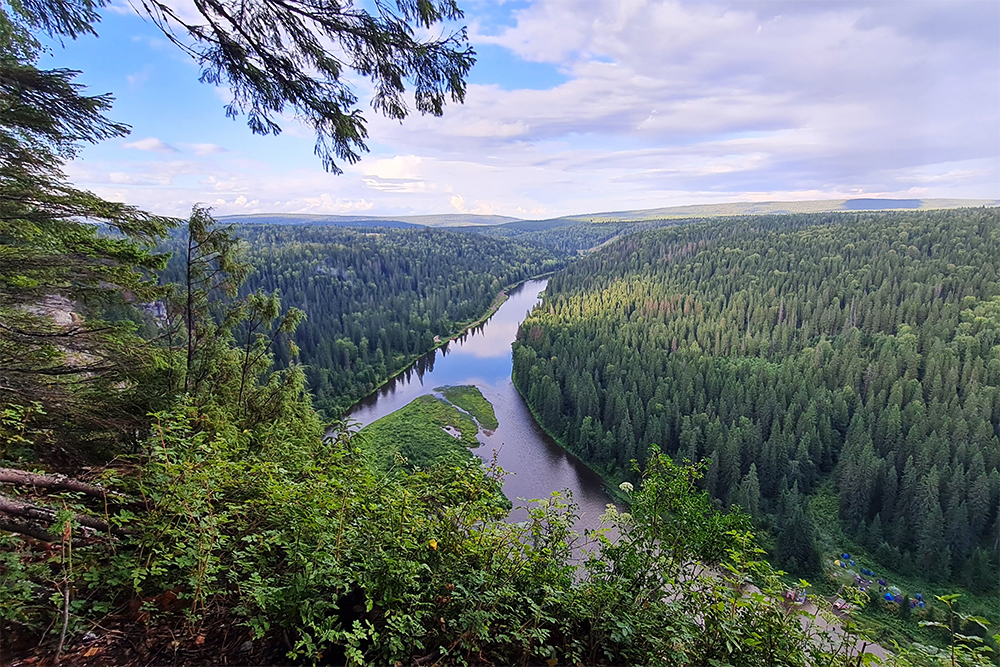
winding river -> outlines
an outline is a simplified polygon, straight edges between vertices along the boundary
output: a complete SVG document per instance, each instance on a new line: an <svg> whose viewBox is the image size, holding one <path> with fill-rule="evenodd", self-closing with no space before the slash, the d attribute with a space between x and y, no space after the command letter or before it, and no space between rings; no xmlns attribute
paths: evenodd
<svg viewBox="0 0 1000 667"><path fill-rule="evenodd" d="M474 452L488 462L495 455L500 466L509 473L504 482L504 492L516 507L510 518L515 521L524 518L518 499L546 498L554 491L569 490L579 507L578 530L598 526L600 516L611 501L605 491L602 479L574 456L555 443L538 425L512 382L512 344L519 325L530 310L540 302L539 294L547 284L547 280L531 280L512 290L507 299L487 322L419 359L407 370L352 408L347 416L364 426L401 408L420 395L435 393L433 389L446 385L476 385L493 406L500 426L491 434L480 432L478 438L481 444Z"/></svg>
<svg viewBox="0 0 1000 667"><path fill-rule="evenodd" d="M504 492L516 507L509 518L513 521L523 520L525 513L517 499L547 498L551 492L569 489L579 506L577 530L600 527L599 518L611 501L604 489L603 480L574 456L555 443L538 425L512 382L512 343L526 314L540 302L539 293L546 288L547 280L532 280L511 291L507 300L485 324L419 359L406 371L354 406L347 416L364 426L404 406L418 396L433 393L435 388L445 385L475 385L493 405L500 426L491 435L480 432L478 438L482 446L472 451L488 462L496 451L497 462L510 473L504 484ZM843 636L839 626L818 615L815 622L832 629L835 636ZM883 657L886 651L880 646L867 644L863 650ZM815 607L810 604L806 610L815 615Z"/></svg>

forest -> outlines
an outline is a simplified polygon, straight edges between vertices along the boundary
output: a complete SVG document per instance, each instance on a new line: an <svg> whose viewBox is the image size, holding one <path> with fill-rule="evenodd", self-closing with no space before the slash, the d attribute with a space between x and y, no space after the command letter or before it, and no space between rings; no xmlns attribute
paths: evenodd
<svg viewBox="0 0 1000 667"><path fill-rule="evenodd" d="M490 237L511 239L522 243L549 248L555 252L567 253L571 256L586 254L596 248L622 235L681 223L686 224L692 220L663 219L622 222L618 221L600 222L593 222L571 218L561 218L550 220L512 222L493 226L466 228L454 228L454 230Z"/></svg>
<svg viewBox="0 0 1000 667"><path fill-rule="evenodd" d="M556 250L588 250L626 230L591 226L598 236L571 243L572 231L557 231L548 245L445 232L220 225L199 205L185 221L153 214L73 186L64 171L83 144L125 138L130 128L106 117L112 97L87 93L74 69L43 69L44 45L95 33L103 2L42 2L0 4L0 663L32 665L593 665L849 667L877 662L873 646L898 667L986 666L999 640L957 595L940 595L918 613L935 646L893 640L858 621L857 608L881 603L854 588L836 611L818 594L805 607L787 599L788 583L764 556L759 531L783 522L786 536L808 535L806 497L834 480L844 522L888 554L949 582L989 577L997 510L997 221L995 211L855 216L746 218L639 231L569 264ZM255 0L233 14L226 3L138 3L202 69L201 77L233 94L227 112L260 134L277 133L292 116L316 130L316 156L330 172L361 159L369 127L351 86L358 75L375 89L375 112L399 121L412 94L418 111L440 116L446 101L461 102L473 56L465 30L433 36L463 15L453 0L354 3ZM498 489L508 473L469 454L476 430L492 428L497 416L481 393L456 385L361 434L323 417L314 402L334 414L440 338L485 315L506 285L554 270L546 306L527 319L515 348L516 381L549 430L621 482L600 528L580 534L573 499L560 492L523 502L527 519L512 523ZM779 553L806 565L809 544L779 542Z"/></svg>
<svg viewBox="0 0 1000 667"><path fill-rule="evenodd" d="M269 225L247 224L232 229L244 244L244 259L254 267L243 286L243 293L278 293L283 301L301 310L306 316L292 335L317 408L333 419L421 355L485 314L502 290L526 279L561 268L566 262L564 255L538 246L480 236L435 230L370 227L354 229L325 225ZM181 281L184 273L185 241L178 235L162 248L173 255L163 281ZM275 346L276 362L284 368L291 360L286 346Z"/></svg>
<svg viewBox="0 0 1000 667"><path fill-rule="evenodd" d="M778 534L778 564L798 572L816 571L818 558L807 500L826 482L833 482L842 523L888 567L935 581L955 581L980 592L995 590L1000 530L1000 218L995 208L952 211L747 217L666 228L624 237L552 277L542 305L523 322L514 347L514 381L545 428L597 469L631 480L630 460L646 461L654 444L678 459L709 462L702 485L723 506L743 506L759 526Z"/></svg>
<svg viewBox="0 0 1000 667"><path fill-rule="evenodd" d="M0 651L5 661L63 660L66 664L525 664L636 664L851 665L860 660L873 635L848 617L811 624L809 612L782 602L783 581L761 556L749 518L737 507L721 512L697 485L705 466L681 466L652 448L640 478L619 488L629 511L609 506L602 529L581 535L575 528L575 505L560 493L526 504L528 520L510 523L507 501L498 494L505 474L464 451L478 425L494 426L495 414L479 392L466 387L440 387L444 400L428 397L360 432L328 428L312 407L301 365L274 369L272 350L301 320L301 313L262 291L240 296L240 283L249 273L238 238L196 208L180 236L193 248L180 283L133 285L165 300L165 316L129 300L105 279L136 280L140 274L126 271L91 278L88 287L148 325L137 330L128 319L98 320L96 307L67 325L47 324L43 313L19 320L40 327L31 373L60 369L61 383L25 383L0 406L0 577ZM940 638L979 665L989 664L981 636L981 622L958 611L953 599L943 598L931 617L945 629ZM67 354L53 335L105 329L113 336L89 341L88 356L135 349L123 367L94 366L87 355ZM902 667L938 664L938 648L899 649L892 661ZM126 422L85 420L75 407L85 397ZM81 222L61 229L100 248L109 241ZM88 279L73 266L53 264L49 270ZM110 248L143 248L138 242L116 239ZM26 343L4 339L1 353ZM448 425L461 432L460 441L440 429ZM27 255L32 245L10 246Z"/></svg>

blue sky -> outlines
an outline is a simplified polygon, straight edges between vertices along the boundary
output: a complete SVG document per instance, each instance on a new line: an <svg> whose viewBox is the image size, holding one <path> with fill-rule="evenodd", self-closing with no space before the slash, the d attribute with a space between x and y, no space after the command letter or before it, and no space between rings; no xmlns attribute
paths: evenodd
<svg viewBox="0 0 1000 667"><path fill-rule="evenodd" d="M98 37L54 45L42 65L77 68L90 93L112 92L117 99L110 117L132 125L132 135L88 148L65 170L73 182L103 196L165 214L184 216L196 202L212 206L217 214L280 212L388 215L465 212L539 218L578 213L715 202L891 196L1000 199L1000 4L996 0L895 2L595 0L460 0L477 57L465 105L449 105L441 118L412 115L402 123L381 118L366 104L364 83L358 87L369 128L371 152L338 177L324 172L314 154L312 130L289 117L280 136L252 136L243 119L225 118L228 90L198 83L199 67L124 3L106 8Z"/></svg>

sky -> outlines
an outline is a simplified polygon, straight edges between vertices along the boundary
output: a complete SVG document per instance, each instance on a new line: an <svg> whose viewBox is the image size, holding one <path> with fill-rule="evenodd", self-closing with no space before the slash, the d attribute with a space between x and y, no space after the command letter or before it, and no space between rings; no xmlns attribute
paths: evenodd
<svg viewBox="0 0 1000 667"><path fill-rule="evenodd" d="M356 85L368 123L370 152L340 175L327 174L313 152L313 131L289 116L279 137L252 135L244 120L224 116L229 90L199 83L199 67L126 3L105 8L98 36L53 45L42 66L78 69L89 94L112 92L116 101L109 117L132 126L130 136L87 147L64 169L72 182L102 196L166 215L185 216L195 204L209 205L217 215L275 212L358 215L473 213L531 218L704 203L870 197L1000 199L1000 3L995 0L756 1L580 0L459 0L477 57L464 105L449 104L440 118L413 113L402 123L379 116L368 104L363 79Z"/></svg>

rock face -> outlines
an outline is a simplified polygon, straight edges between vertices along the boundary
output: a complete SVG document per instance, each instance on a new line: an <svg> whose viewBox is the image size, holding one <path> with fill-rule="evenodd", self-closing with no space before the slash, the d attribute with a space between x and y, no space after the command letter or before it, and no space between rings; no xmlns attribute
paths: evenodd
<svg viewBox="0 0 1000 667"><path fill-rule="evenodd" d="M61 295L47 295L41 304L28 308L32 314L50 317L55 325L66 326L80 322L81 318L74 310L75 303Z"/></svg>

